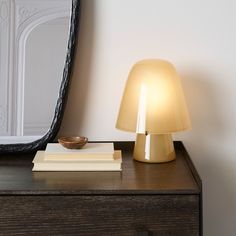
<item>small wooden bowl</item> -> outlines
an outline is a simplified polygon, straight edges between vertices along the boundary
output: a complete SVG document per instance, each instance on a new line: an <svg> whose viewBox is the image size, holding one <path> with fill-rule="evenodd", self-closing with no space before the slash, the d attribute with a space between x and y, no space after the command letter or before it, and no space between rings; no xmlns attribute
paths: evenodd
<svg viewBox="0 0 236 236"><path fill-rule="evenodd" d="M64 147L68 149L80 149L88 142L88 138L80 136L76 137L62 137L58 139L58 142Z"/></svg>

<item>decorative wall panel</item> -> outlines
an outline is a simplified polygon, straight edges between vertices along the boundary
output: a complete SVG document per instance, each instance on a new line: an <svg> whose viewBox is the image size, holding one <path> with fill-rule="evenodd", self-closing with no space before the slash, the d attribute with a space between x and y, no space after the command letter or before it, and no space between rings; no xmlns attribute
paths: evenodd
<svg viewBox="0 0 236 236"><path fill-rule="evenodd" d="M27 38L34 28L35 28L39 25L58 18L65 17L69 17L71 1L65 0L19 0L0 0L0 136L9 135L23 135L24 93L25 63L25 46Z"/></svg>

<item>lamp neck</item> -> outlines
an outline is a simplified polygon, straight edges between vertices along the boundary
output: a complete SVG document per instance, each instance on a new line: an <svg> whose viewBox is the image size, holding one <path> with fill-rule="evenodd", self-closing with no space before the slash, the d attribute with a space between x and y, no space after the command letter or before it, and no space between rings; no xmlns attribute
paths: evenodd
<svg viewBox="0 0 236 236"><path fill-rule="evenodd" d="M145 134L137 134L134 151L134 159L138 161L144 162L155 163L167 162L171 161L175 159L175 154L174 147L171 134L148 134L146 131Z"/></svg>

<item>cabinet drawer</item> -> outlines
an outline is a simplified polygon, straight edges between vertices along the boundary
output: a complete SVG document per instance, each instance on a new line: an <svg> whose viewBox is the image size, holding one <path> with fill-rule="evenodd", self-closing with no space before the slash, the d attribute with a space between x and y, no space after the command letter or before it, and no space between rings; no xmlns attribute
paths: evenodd
<svg viewBox="0 0 236 236"><path fill-rule="evenodd" d="M179 235L184 236L199 235L199 195L87 195L65 196L48 196L4 196L0 197L0 235L83 235L117 235L121 236L130 235L140 235L136 232L149 232L149 235Z"/></svg>

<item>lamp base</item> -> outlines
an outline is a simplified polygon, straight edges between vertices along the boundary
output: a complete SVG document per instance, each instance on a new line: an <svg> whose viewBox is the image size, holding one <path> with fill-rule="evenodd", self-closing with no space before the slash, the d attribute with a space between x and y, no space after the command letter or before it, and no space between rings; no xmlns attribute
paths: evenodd
<svg viewBox="0 0 236 236"><path fill-rule="evenodd" d="M144 134L137 134L134 151L134 159L138 161L152 163L160 163L167 162L171 161L175 159L175 152L171 134L150 134L146 135Z"/></svg>

